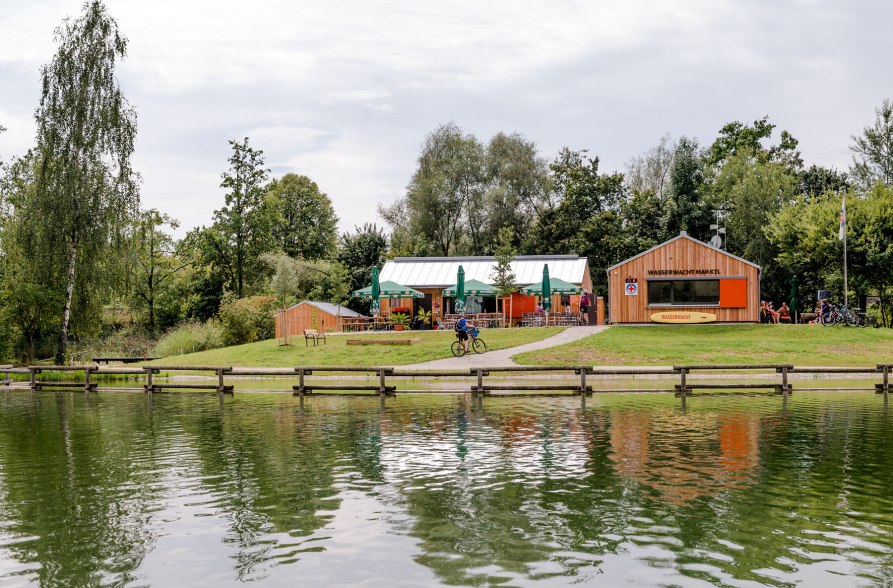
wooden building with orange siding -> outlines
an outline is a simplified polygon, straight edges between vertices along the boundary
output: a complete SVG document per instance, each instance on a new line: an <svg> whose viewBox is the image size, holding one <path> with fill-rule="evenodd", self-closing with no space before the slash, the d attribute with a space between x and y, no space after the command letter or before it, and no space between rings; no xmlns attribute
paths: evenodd
<svg viewBox="0 0 893 588"><path fill-rule="evenodd" d="M695 239L682 232L679 236L607 269L609 286L609 320L610 324L662 322L667 323L743 322L754 323L759 321L760 266Z"/></svg>
<svg viewBox="0 0 893 588"><path fill-rule="evenodd" d="M353 318L363 316L348 308L330 303L305 300L277 313L275 320L276 338L284 337L286 333L290 336L303 335L305 329L313 329L321 333L336 332L342 332L343 318Z"/></svg>

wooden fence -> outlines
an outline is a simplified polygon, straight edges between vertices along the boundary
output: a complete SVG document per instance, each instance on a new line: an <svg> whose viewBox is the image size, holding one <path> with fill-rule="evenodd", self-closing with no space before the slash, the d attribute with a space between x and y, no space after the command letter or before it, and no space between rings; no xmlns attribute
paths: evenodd
<svg viewBox="0 0 893 588"><path fill-rule="evenodd" d="M98 390L101 382L106 387L118 389L123 387L95 380L96 376L142 376L145 382L140 388L149 393L165 390L210 390L222 394L234 394L235 384L226 382L227 378L250 376L268 379L293 378L292 394L301 398L323 392L329 395L368 393L386 398L399 392L418 394L447 393L469 393L482 396L547 395L564 392L585 397L594 393L662 391L635 389L594 389L592 376L669 376L679 379L673 390L683 403L698 390L742 390L765 389L786 397L793 392L792 374L877 374L880 380L873 389L886 400L891 388L890 375L893 364L878 364L872 367L798 367L789 364L711 365L684 365L650 368L629 368L586 366L528 366L473 368L467 370L419 371L402 369L398 367L302 366L290 368L261 368L214 366L147 366L136 368L114 368L91 364L70 366L33 366L18 368L0 365L0 386L22 385L12 380L14 374L28 374L27 387L34 391L49 388L79 388L89 392ZM756 371L765 372L746 376L755 381L727 383L692 381L691 375L698 372L746 373ZM467 380L468 387L443 389L410 387L418 380L435 385L448 379ZM203 382L190 382L160 376L186 372L197 373ZM45 372L62 372L63 381L42 380L38 377ZM548 379L548 383L531 383L537 376ZM343 383L347 377L352 383Z"/></svg>

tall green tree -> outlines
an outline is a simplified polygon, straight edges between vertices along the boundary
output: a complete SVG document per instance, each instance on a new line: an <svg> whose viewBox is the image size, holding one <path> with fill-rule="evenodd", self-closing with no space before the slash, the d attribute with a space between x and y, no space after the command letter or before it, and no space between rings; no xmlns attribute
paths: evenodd
<svg viewBox="0 0 893 588"><path fill-rule="evenodd" d="M146 310L146 325L150 335L154 336L156 329L156 306L160 293L176 275L190 265L188 261L181 260L176 256L175 243L171 235L163 229L166 225L171 231L180 225L177 220L154 209L140 212L136 223L133 240L134 256L132 268L134 293L139 302Z"/></svg>
<svg viewBox="0 0 893 588"><path fill-rule="evenodd" d="M264 167L263 151L251 148L247 137L241 142L229 140L233 152L229 159L230 169L222 175L221 187L228 190L225 199L225 206L213 212L215 221L212 230L204 232L205 247L209 249L209 256L225 274L228 288L240 298L245 294L247 285L259 285L265 274L266 266L260 261L260 255L273 249L271 226L272 213L264 198L264 188L268 172Z"/></svg>
<svg viewBox="0 0 893 588"><path fill-rule="evenodd" d="M663 237L667 238L678 235L680 231L686 231L695 238L704 239L708 238L707 232L711 219L711 211L705 197L704 182L704 162L697 141L683 136L677 142L670 171L668 198L665 199L663 219L664 231Z"/></svg>
<svg viewBox="0 0 893 588"><path fill-rule="evenodd" d="M276 244L287 255L295 258L314 259L328 258L334 255L337 239L337 217L329 197L320 191L318 185L306 176L289 173L278 179L274 179L266 188L267 205L271 208L272 233Z"/></svg>
<svg viewBox="0 0 893 588"><path fill-rule="evenodd" d="M879 108L875 110L876 118L873 126L864 128L861 135L852 137L853 143L850 148L853 153L853 165L851 169L853 175L859 182L864 189L869 189L875 182L881 182L887 185L893 185L893 101L885 98Z"/></svg>
<svg viewBox="0 0 893 588"><path fill-rule="evenodd" d="M83 16L74 21L67 21L56 30L57 51L51 62L41 69L41 99L36 112L38 164L33 197L23 208L23 221L33 228L25 253L32 263L45 265L48 279L57 279L64 287L55 361L61 364L66 357L74 302L88 300L93 294L88 286L92 270L107 249L114 233L123 230L138 207L138 183L130 161L137 129L136 115L123 94L115 74L117 62L126 56L127 42L101 1L94 0L85 4ZM86 311L91 305L81 304L80 311Z"/></svg>
<svg viewBox="0 0 893 588"><path fill-rule="evenodd" d="M337 256L338 262L343 266L349 277L349 290L353 291L368 286L370 282L371 267L382 267L388 248L389 243L386 233L374 224L367 223L362 227L355 227L354 232L346 232L341 236ZM365 314L369 312L370 302L355 298L351 298L348 302L348 306L355 311Z"/></svg>
<svg viewBox="0 0 893 588"><path fill-rule="evenodd" d="M473 216L472 211L484 212L483 196L485 192L484 147L473 135L467 134L457 125L451 123L440 126L426 137L416 170L407 188L407 196L388 207L379 207L379 213L394 230L393 240L398 248L421 254L449 255L480 252L484 246L484 227L478 218Z"/></svg>
<svg viewBox="0 0 893 588"><path fill-rule="evenodd" d="M511 264L518 252L513 245L513 241L514 237L512 228L507 226L502 228L499 232L498 245L495 252L496 262L490 276L497 291L497 297L502 298L509 296L517 290L517 278L512 269ZM503 305L503 313L505 312Z"/></svg>

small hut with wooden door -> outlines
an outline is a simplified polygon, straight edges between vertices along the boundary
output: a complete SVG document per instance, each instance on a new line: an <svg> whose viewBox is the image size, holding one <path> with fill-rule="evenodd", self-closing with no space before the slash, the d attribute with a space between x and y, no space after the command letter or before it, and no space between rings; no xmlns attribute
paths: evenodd
<svg viewBox="0 0 893 588"><path fill-rule="evenodd" d="M278 313L275 318L276 337L280 339L286 336L303 336L304 330L312 329L321 333L342 331L344 318L352 318L364 316L352 310L342 306L326 302L304 300Z"/></svg>

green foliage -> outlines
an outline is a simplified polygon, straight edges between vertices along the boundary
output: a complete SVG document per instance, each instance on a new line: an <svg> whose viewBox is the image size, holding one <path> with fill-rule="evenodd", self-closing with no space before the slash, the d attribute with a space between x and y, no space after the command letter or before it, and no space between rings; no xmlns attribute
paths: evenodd
<svg viewBox="0 0 893 588"><path fill-rule="evenodd" d="M328 196L320 191L316 183L306 176L289 173L279 179L275 179L266 187L266 199L272 215L271 219L273 235L277 247L290 257L307 259L311 260L329 258L334 254L337 236L337 217Z"/></svg>
<svg viewBox="0 0 893 588"><path fill-rule="evenodd" d="M272 213L265 200L263 187L268 171L263 168L264 163L263 152L249 146L247 137L241 142L230 140L233 152L229 159L230 169L222 175L221 187L229 190L225 198L225 206L214 212L214 225L208 230L202 230L199 244L207 260L226 276L227 288L239 297L245 296L247 287L262 285L265 267L259 258L261 254L272 249L271 219Z"/></svg>
<svg viewBox="0 0 893 588"><path fill-rule="evenodd" d="M432 313L420 307L417 312L416 319L419 324L426 325L430 325L432 318Z"/></svg>
<svg viewBox="0 0 893 588"><path fill-rule="evenodd" d="M271 338L275 336L275 325L274 318L276 311L276 299L271 296L256 296L239 298L227 293L224 298L220 308L219 315L224 345L237 345Z"/></svg>
<svg viewBox="0 0 893 588"><path fill-rule="evenodd" d="M36 173L34 189L16 212L22 223L33 228L24 241L23 256L38 269L40 283L57 285L62 291L62 308L56 319L59 323L55 362L60 363L65 359L73 313L82 324L88 324L98 311L102 282L92 276L101 263L115 260L102 255L116 242L116 234L125 229L138 204L137 180L130 163L136 134L136 116L120 89L115 76L115 64L126 55L127 41L100 1L85 3L84 15L74 21L66 21L56 32L58 50L52 61L41 69L42 95L35 116L37 124Z"/></svg>
<svg viewBox="0 0 893 588"><path fill-rule="evenodd" d="M492 253L500 227L512 227L516 242L549 206L549 179L545 161L538 156L535 144L516 134L499 133L485 146L473 135L467 134L457 125L450 123L439 127L426 137L418 162L418 166L408 186L406 196L389 206L379 206L379 213L392 228L392 253L404 255L452 255L463 254L480 255Z"/></svg>
<svg viewBox="0 0 893 588"><path fill-rule="evenodd" d="M164 357L193 353L218 348L224 346L223 331L219 322L215 320L211 320L204 323L196 322L185 323L168 332L158 341L153 350L153 356Z"/></svg>
<svg viewBox="0 0 893 588"><path fill-rule="evenodd" d="M516 277L512 269L511 264L517 252L512 244L512 229L509 227L504 227L499 232L499 244L495 253L496 263L490 276L494 285L498 291L497 296L502 297L507 296L516 290Z"/></svg>
<svg viewBox="0 0 893 588"><path fill-rule="evenodd" d="M344 233L341 237L337 255L337 260L344 269L348 277L348 291L351 292L367 286L370 282L371 267L379 267L383 264L389 241L386 234L375 225L366 223L362 228L355 227L354 233ZM348 307L363 314L369 314L370 302L354 298L350 298L347 303Z"/></svg>
<svg viewBox="0 0 893 588"><path fill-rule="evenodd" d="M843 288L842 265L842 244L838 237L838 226L841 203L841 196L827 196L823 198L812 198L804 204L791 204L773 215L765 231L769 239L778 250L777 267L789 273L798 273L804 291L813 292L819 289L832 289L842 300ZM893 316L893 214L893 189L878 183L874 189L861 198L852 193L847 194L847 233L850 297L855 300L857 294L879 296L881 301L879 312L884 325L889 325Z"/></svg>
<svg viewBox="0 0 893 588"><path fill-rule="evenodd" d="M853 145L849 148L854 152L853 159L852 174L864 189L870 189L875 183L880 182L888 185L893 185L893 101L885 98L879 108L875 110L876 118L873 126L864 128L861 136L853 136Z"/></svg>
<svg viewBox="0 0 893 588"><path fill-rule="evenodd" d="M664 201L663 224L664 228L662 241L677 235L682 231L686 231L693 237L703 240L709 238L708 231L711 220L711 211L704 197L704 162L699 150L697 141L683 136L676 144L670 175L669 197Z"/></svg>
<svg viewBox="0 0 893 588"><path fill-rule="evenodd" d="M165 296L174 277L188 266L189 262L177 257L173 237L162 229L165 225L174 230L180 225L175 219L154 209L140 212L135 224L132 246L133 261L131 267L134 296L137 307L145 308L146 314L145 322L151 337L156 331L156 304L159 299L170 299Z"/></svg>
<svg viewBox="0 0 893 588"><path fill-rule="evenodd" d="M411 320L409 314L400 312L396 312L389 315L388 322L394 326L398 326L409 327Z"/></svg>
<svg viewBox="0 0 893 588"><path fill-rule="evenodd" d="M718 168L733 157L738 156L757 159L762 162L770 162L781 163L793 171L799 170L803 163L797 147L799 142L785 130L781 132L779 144L768 148L763 145L763 141L771 137L776 125L768 122L769 117L765 116L761 119L754 121L753 125L749 126L738 121L731 122L722 127L717 138L708 150L706 157L706 161L709 166Z"/></svg>

